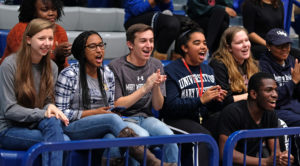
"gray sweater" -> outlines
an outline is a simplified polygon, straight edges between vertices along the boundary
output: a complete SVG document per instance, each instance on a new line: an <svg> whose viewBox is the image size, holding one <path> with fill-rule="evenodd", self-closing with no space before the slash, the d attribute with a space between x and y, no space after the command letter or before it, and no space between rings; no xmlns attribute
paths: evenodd
<svg viewBox="0 0 300 166"><path fill-rule="evenodd" d="M0 67L0 132L6 129L16 125L21 126L28 127L37 122L38 122L44 118L44 115L49 103L45 105L43 109L35 108L34 109L28 108L22 106L17 103L15 91L14 87L16 67L16 60L17 56L14 54L9 56L5 59ZM35 87L37 94L39 91L40 80L41 76L40 71L41 68L39 64L33 64L32 69ZM52 60L51 63L52 71L54 79L54 84L56 81L58 73L58 69L55 63Z"/></svg>

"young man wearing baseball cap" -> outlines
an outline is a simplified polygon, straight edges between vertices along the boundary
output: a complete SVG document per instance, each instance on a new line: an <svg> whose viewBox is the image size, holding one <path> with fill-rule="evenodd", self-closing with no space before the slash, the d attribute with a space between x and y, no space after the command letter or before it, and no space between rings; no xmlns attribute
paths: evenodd
<svg viewBox="0 0 300 166"><path fill-rule="evenodd" d="M274 28L269 31L266 36L267 47L268 49L265 56L261 57L259 62L260 70L264 72L271 73L274 77L277 83L278 87L278 98L275 109L277 114L279 118L286 122L289 127L294 126L300 126L300 101L299 103L300 95L300 64L297 59L290 55L291 41L286 32L282 29Z"/></svg>

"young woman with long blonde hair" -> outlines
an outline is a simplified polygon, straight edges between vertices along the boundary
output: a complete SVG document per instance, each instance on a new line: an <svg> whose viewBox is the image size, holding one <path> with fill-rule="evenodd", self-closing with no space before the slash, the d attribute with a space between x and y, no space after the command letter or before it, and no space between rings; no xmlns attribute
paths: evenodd
<svg viewBox="0 0 300 166"><path fill-rule="evenodd" d="M55 63L50 60L50 53L53 43L55 25L47 20L39 19L33 19L28 25L24 33L20 50L15 54L6 58L0 68L0 92L1 96L0 103L0 144L4 149L24 150L39 142L46 141L64 141L63 132L61 126L61 120L65 125L69 125L69 121L62 111L57 108L54 104L54 87L58 73L58 69ZM48 165L48 160L52 161L50 165L56 166L62 164L62 152L51 152L51 155L43 154L43 165Z"/></svg>
<svg viewBox="0 0 300 166"><path fill-rule="evenodd" d="M251 45L249 39L247 30L241 27L237 26L233 26L225 30L221 38L220 44L218 50L214 53L212 58L209 64L214 70L216 81L216 83L228 92L225 98L224 103L225 105L241 100L246 100L248 95L247 94L247 89L248 81L254 73L258 72L258 68L257 63L252 57L250 49Z"/></svg>

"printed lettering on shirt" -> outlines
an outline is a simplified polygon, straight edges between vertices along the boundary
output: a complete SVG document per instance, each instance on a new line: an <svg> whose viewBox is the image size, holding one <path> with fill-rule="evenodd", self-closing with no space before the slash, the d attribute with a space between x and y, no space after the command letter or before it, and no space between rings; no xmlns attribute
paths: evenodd
<svg viewBox="0 0 300 166"><path fill-rule="evenodd" d="M290 74L286 75L280 76L273 74L274 77L276 81L279 86L282 86L287 82L291 80L292 80L292 76Z"/></svg>
<svg viewBox="0 0 300 166"><path fill-rule="evenodd" d="M188 89L183 89L181 93L181 98L194 98L198 97L197 98L199 97L199 93L198 88L192 88ZM203 91L203 93L209 88L213 86L207 86L209 87L205 87Z"/></svg>
<svg viewBox="0 0 300 166"><path fill-rule="evenodd" d="M193 76L191 75L186 76L178 80L178 81L180 88L180 89L184 89L184 88L189 86L193 84L195 84L195 80L199 83L201 84L201 81L200 74L193 74ZM202 74L204 84L205 83L214 83L215 81L214 75L204 74Z"/></svg>
<svg viewBox="0 0 300 166"><path fill-rule="evenodd" d="M135 91L142 87L144 84L126 84L126 91L130 94Z"/></svg>
<svg viewBox="0 0 300 166"><path fill-rule="evenodd" d="M126 84L126 91L134 91L135 89L135 84Z"/></svg>
<svg viewBox="0 0 300 166"><path fill-rule="evenodd" d="M144 84L137 84L136 86L136 90L142 87Z"/></svg>

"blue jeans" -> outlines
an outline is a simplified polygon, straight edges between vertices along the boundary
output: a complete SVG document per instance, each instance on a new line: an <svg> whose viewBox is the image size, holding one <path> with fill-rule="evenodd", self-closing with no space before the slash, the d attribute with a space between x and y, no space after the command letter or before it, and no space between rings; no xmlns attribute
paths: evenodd
<svg viewBox="0 0 300 166"><path fill-rule="evenodd" d="M94 115L90 116L71 122L68 126L64 126L63 129L65 133L66 134L72 139L70 140L91 139L97 139L102 138L105 134L110 133L111 133L116 137L119 135L120 131L126 127L127 127L126 123L122 120L120 116L116 114L97 114L99 115Z"/></svg>
<svg viewBox="0 0 300 166"><path fill-rule="evenodd" d="M159 120L153 117L143 117L140 116L136 117L130 117L124 118L129 128L131 128L135 131L137 135L142 136L154 136L169 135L173 135L173 133L166 124ZM174 144L165 144L163 150L164 162L170 163L174 163L178 161L178 147L176 143L172 143ZM131 120L135 121L137 122L132 122Z"/></svg>
<svg viewBox="0 0 300 166"><path fill-rule="evenodd" d="M25 150L29 148L35 144L40 142L47 141L55 142L56 141L64 141L64 138L60 120L53 117L54 118L46 118L40 121L38 125L37 129L31 129L19 127L12 127L8 129L1 132L0 135L0 143L4 149L19 150ZM42 157L43 165L48 165L49 157L50 159L50 165L53 166L57 166L62 165L62 152L58 152L56 151L50 153L51 155L48 153L43 153Z"/></svg>

